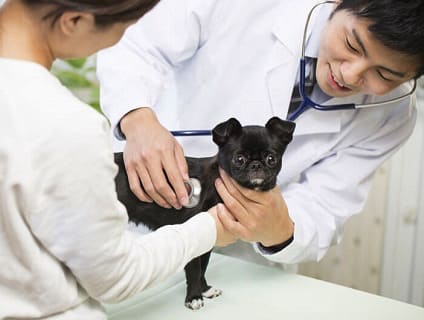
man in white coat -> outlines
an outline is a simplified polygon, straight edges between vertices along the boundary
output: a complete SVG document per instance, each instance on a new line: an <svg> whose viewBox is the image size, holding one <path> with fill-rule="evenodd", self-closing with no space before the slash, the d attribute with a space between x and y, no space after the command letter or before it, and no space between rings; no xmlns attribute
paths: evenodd
<svg viewBox="0 0 424 320"><path fill-rule="evenodd" d="M123 151L132 190L142 201L154 201L163 206L180 208L188 200L183 181L189 176L183 154L191 156L209 156L217 152L209 137L182 137L177 141L168 130L189 129L211 129L218 123L232 117L238 118L242 124L264 124L272 115L287 118L293 91L299 80L299 65L307 16L317 1L265 0L162 0L154 10L129 29L118 45L98 55L98 74L101 85L101 106L112 123L115 151ZM340 241L344 222L364 206L373 173L411 135L415 122L415 95L409 95L399 101L376 107L352 110L320 111L310 108L297 118L295 135L285 154L277 188L267 193L251 192L238 186L224 174L217 182L216 187L232 215L221 214L220 219L230 231L247 242L253 242L256 257L287 264L321 259L331 245ZM424 5L421 1L396 1L342 0L336 3L324 4L313 10L305 40L305 55L317 59L316 67L308 63L306 71L310 78L317 77L312 94L313 100L320 104L381 102L401 96L410 90L409 81L417 78L423 73L424 59L423 27Z"/></svg>

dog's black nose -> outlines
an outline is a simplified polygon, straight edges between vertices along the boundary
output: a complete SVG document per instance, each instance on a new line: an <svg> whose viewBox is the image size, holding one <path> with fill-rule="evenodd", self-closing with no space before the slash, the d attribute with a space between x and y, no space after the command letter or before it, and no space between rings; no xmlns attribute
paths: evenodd
<svg viewBox="0 0 424 320"><path fill-rule="evenodd" d="M261 162L259 161L252 161L249 166L250 169L253 170L258 170L262 168L263 166Z"/></svg>

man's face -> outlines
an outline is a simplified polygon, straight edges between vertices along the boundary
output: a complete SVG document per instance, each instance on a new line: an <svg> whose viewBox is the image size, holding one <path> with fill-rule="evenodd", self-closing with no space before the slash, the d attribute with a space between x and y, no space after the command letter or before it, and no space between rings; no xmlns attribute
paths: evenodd
<svg viewBox="0 0 424 320"><path fill-rule="evenodd" d="M317 81L321 89L327 94L334 97L344 97L359 93L381 95L387 93L402 83L413 78L419 62L417 58L397 52L384 46L380 41L376 40L368 30L369 20L358 18L345 10L341 10L335 13L328 22L321 35L321 42L319 50L317 68Z"/></svg>

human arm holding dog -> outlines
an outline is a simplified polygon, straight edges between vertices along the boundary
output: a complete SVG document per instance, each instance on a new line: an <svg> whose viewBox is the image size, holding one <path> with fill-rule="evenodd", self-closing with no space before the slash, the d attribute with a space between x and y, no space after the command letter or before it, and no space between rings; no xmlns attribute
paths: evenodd
<svg viewBox="0 0 424 320"><path fill-rule="evenodd" d="M397 150L412 132L416 115L412 99L397 107L397 117L392 117L387 122L378 124L363 133L361 139L354 142L352 136L325 156L321 155L315 159L313 165L299 172L284 172L285 165L283 160L283 172L280 176L278 187L263 193L248 190L236 184L225 172L221 172L221 178L216 185L218 191L231 215L221 214L222 224L235 235L246 241L253 242L257 252L274 262L295 263L306 261L319 261L326 253L331 246L337 244L342 240L343 226L352 215L361 211L365 203L372 180L373 175L378 167ZM288 163L293 163L291 159L300 159L304 150L297 147L296 137L284 156ZM293 241L276 251L268 251L266 247L282 244L288 239L287 230L292 230ZM277 235L272 242L266 242L272 234ZM297 180L291 181L295 175L301 175ZM369 118L369 113L360 116ZM354 170L357 166L363 170ZM361 126L359 121L355 126Z"/></svg>
<svg viewBox="0 0 424 320"><path fill-rule="evenodd" d="M281 193L277 187L265 192L245 188L237 184L224 170L220 169L220 177L216 181L215 186L223 201L228 209L220 211L218 215L226 229L244 241L253 242L257 242L266 247L271 247L279 245L287 241L292 238L294 231L294 225L288 214L287 206Z"/></svg>
<svg viewBox="0 0 424 320"><path fill-rule="evenodd" d="M119 124L122 132L126 138L126 144L124 150L124 159L128 176L129 184L134 194L142 201L150 202L154 201L163 207L169 207L179 208L188 203L188 198L186 189L184 185L184 180L188 180L188 170L187 165L181 145L178 142L159 122L152 109L144 107L132 111L123 117Z"/></svg>
<svg viewBox="0 0 424 320"><path fill-rule="evenodd" d="M126 136L127 142L124 151L124 156L130 157L127 161L127 173L130 186L135 194L145 201L155 201L156 203L165 207L170 207L156 190L162 189L153 187L153 183L164 185L166 189L170 189L163 172L162 168L168 168L168 164L173 169L166 171L171 183L175 180L169 177L175 176L178 181L178 173L181 173L185 180L188 180L188 169L182 148L172 135L159 123L153 111L149 108L141 108L132 112L121 120L121 129ZM207 211L215 220L217 232L216 246L225 246L239 239L223 225L218 217L224 215L229 216L227 209L224 205L218 204ZM155 195L153 199L148 196L143 190L148 186L152 186L149 190ZM168 193L173 200L173 207L179 207L178 201L173 194ZM186 197L186 190L183 181L179 180L177 183L181 184L183 189L181 193ZM139 176L145 178L147 182L143 182L143 189L140 185ZM183 205L188 199L180 201ZM149 172L156 172L150 176ZM176 175L171 175L173 170ZM165 161L164 165L161 161Z"/></svg>
<svg viewBox="0 0 424 320"><path fill-rule="evenodd" d="M158 105L169 76L174 72L177 67L191 58L201 45L200 41L204 36L198 21L207 18L209 7L215 6L215 1L209 0L198 2L189 0L181 2L167 1L165 5L160 2L158 6L169 18L179 20L169 24L164 24L154 11L136 24L140 27L128 29L126 39L111 49L99 53L97 61L97 74L101 84L100 97L102 109L111 122L115 139L127 141L123 151L130 185L136 196L142 201L155 202L161 206L179 208L188 202L188 196L183 181L188 179L187 166L181 146L166 128L172 128L176 119L169 120L172 110L163 111ZM142 32L143 26L148 27L152 24L159 24L163 26L155 29L154 35ZM191 3L200 8L198 12L187 14L187 3ZM180 21L180 16L184 16L184 22ZM169 35L172 35L173 41L169 41ZM118 55L120 63L115 63ZM145 47L140 47L140 40Z"/></svg>

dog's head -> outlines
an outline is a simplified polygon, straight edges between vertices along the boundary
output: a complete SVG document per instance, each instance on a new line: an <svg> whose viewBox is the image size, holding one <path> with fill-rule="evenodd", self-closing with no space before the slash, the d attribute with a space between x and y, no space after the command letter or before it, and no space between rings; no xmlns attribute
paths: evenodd
<svg viewBox="0 0 424 320"><path fill-rule="evenodd" d="M271 189L276 185L277 176L281 168L282 156L288 144L292 139L295 126L294 122L282 120L277 117L273 117L266 123L265 127L261 126L246 126L242 127L238 120L232 118L224 122L217 125L213 130L213 141L219 146L218 157L218 163L237 183L244 187L264 191Z"/></svg>

